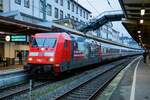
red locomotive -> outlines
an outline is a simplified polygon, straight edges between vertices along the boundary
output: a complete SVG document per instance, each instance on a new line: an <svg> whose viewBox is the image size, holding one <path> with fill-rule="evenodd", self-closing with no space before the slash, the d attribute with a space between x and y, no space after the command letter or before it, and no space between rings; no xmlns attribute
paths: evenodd
<svg viewBox="0 0 150 100"><path fill-rule="evenodd" d="M31 44L30 45L30 49L28 57L27 63L24 67L24 69L31 73L47 73L45 72L56 74L54 75L58 75L63 72L70 70L97 63L101 63L100 62L105 60L112 59L129 55L133 55L141 52L138 51L138 50L115 45L106 43L103 43L96 40L90 38L86 36L82 36L65 33L39 33L34 36Z"/></svg>
<svg viewBox="0 0 150 100"><path fill-rule="evenodd" d="M38 73L47 72L49 71L54 73L57 75L62 72L73 69L81 67L87 65L101 62L101 48L100 43L91 39L87 39L84 37L75 35L71 35L66 33L39 33L34 36L31 44L27 62L27 65L24 66L24 69L28 71L33 73L37 72Z"/></svg>

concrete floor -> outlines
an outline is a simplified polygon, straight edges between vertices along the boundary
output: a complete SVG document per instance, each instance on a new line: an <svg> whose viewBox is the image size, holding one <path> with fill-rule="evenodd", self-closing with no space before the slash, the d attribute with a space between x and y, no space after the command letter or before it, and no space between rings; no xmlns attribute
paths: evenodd
<svg viewBox="0 0 150 100"><path fill-rule="evenodd" d="M0 68L0 74L11 72L18 71L19 70L23 70L23 65L17 65L19 64L15 65L5 66L6 67L2 66Z"/></svg>
<svg viewBox="0 0 150 100"><path fill-rule="evenodd" d="M150 63L149 59L147 59L147 64L143 63L143 57L140 61L138 60L134 63L132 65L127 71L120 82L117 88L113 93L110 99L111 100L150 100L150 66L149 62ZM135 82L135 90L133 93L132 89L134 90L133 80L137 80ZM137 67L137 71L136 73L135 72L135 68ZM134 76L136 77L134 79L133 76ZM137 64L139 61L139 65ZM137 74L135 75L134 75L134 73Z"/></svg>

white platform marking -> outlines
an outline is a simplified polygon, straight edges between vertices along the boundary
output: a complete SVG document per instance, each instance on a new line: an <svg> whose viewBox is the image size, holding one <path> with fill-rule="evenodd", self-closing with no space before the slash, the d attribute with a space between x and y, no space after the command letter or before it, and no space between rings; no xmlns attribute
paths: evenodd
<svg viewBox="0 0 150 100"><path fill-rule="evenodd" d="M130 100L135 100L135 94L136 82L136 77L137 69L141 60L140 58L139 60L134 71L133 82L132 83L132 87L131 91Z"/></svg>

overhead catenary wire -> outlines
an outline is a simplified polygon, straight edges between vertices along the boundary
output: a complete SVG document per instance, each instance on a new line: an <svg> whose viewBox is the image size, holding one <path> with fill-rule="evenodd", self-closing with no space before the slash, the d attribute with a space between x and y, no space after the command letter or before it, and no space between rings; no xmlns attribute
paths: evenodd
<svg viewBox="0 0 150 100"><path fill-rule="evenodd" d="M100 12L91 4L89 0L86 0L89 5L95 10L97 14L100 14Z"/></svg>
<svg viewBox="0 0 150 100"><path fill-rule="evenodd" d="M107 2L111 8L112 8L111 4L109 0L107 0Z"/></svg>

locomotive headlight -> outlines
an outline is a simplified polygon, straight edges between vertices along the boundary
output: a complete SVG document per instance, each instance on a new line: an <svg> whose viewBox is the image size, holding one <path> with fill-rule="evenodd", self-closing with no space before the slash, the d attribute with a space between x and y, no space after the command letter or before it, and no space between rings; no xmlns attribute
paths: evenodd
<svg viewBox="0 0 150 100"><path fill-rule="evenodd" d="M52 62L54 61L54 58L50 58L49 61Z"/></svg>
<svg viewBox="0 0 150 100"><path fill-rule="evenodd" d="M32 58L28 58L29 62L30 61L34 60Z"/></svg>
<svg viewBox="0 0 150 100"><path fill-rule="evenodd" d="M46 48L41 48L41 51L44 51L45 49Z"/></svg>

